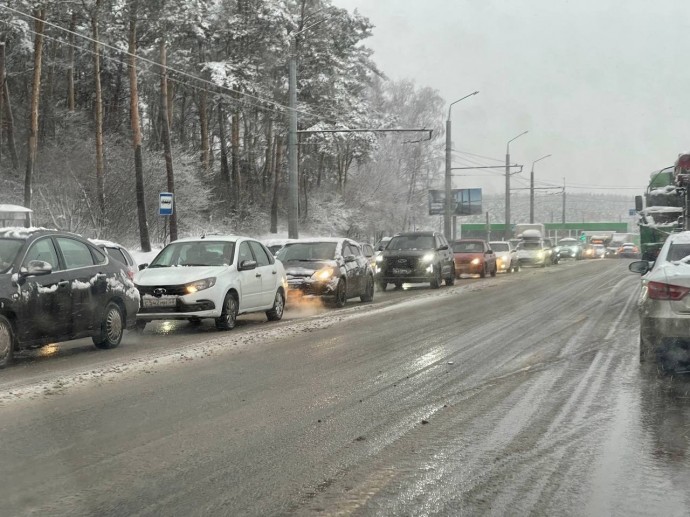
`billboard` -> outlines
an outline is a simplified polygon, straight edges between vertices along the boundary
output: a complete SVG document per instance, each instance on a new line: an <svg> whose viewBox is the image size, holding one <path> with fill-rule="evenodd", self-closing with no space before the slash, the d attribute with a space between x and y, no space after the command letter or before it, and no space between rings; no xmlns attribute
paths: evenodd
<svg viewBox="0 0 690 517"><path fill-rule="evenodd" d="M475 215L482 214L482 188L473 188L471 189L453 189L451 192L452 197L451 204L451 214L457 216ZM429 215L444 215L445 211L445 190L429 190Z"/></svg>

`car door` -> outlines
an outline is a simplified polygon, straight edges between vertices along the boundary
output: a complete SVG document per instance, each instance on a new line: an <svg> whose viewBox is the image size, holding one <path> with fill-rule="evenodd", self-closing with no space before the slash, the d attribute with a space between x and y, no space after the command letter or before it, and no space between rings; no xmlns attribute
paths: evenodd
<svg viewBox="0 0 690 517"><path fill-rule="evenodd" d="M21 325L18 331L24 341L32 341L47 338L59 339L69 336L72 330L72 309L71 282L66 271L62 268L55 244L51 237L45 237L37 240L30 245L22 262L22 268L28 268L31 261L39 260L49 263L52 267L52 272L44 275L27 276L19 280L18 304L21 308L22 317L17 319Z"/></svg>
<svg viewBox="0 0 690 517"><path fill-rule="evenodd" d="M277 286L277 270L274 264L274 260L269 257L269 253L258 241L248 241L248 243L257 263L257 270L260 274L261 286L261 292L259 302L260 306L272 306Z"/></svg>
<svg viewBox="0 0 690 517"><path fill-rule="evenodd" d="M446 277L451 275L451 272L454 272L454 255L447 240L443 235L439 234L436 238L437 247L442 276ZM447 249L440 249L444 247Z"/></svg>
<svg viewBox="0 0 690 517"><path fill-rule="evenodd" d="M72 331L73 335L81 334L93 331L100 324L101 316L107 302L107 282L108 272L105 267L107 259L103 252L81 241L71 237L55 237L57 248L62 257L66 272L71 283L72 307Z"/></svg>
<svg viewBox="0 0 690 517"><path fill-rule="evenodd" d="M255 269L242 270L242 264L248 261L255 262L255 258L252 252L248 241L242 241L237 248L237 257L236 261L240 283L240 298L239 303L240 307L240 311L247 311L255 308L261 306L262 275L258 265Z"/></svg>

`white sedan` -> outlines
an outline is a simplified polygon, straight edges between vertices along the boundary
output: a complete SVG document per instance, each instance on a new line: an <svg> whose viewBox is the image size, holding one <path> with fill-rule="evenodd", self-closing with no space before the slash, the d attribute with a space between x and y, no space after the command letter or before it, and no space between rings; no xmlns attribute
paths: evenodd
<svg viewBox="0 0 690 517"><path fill-rule="evenodd" d="M669 235L652 267L648 261L637 261L630 264L629 269L634 272L643 274L640 298L638 306L640 319L640 362L658 360L663 355L667 358L678 360L683 355L685 362L690 358L687 351L679 347L663 348L664 340L668 338L678 338L687 341L690 337L690 264L690 230Z"/></svg>
<svg viewBox="0 0 690 517"><path fill-rule="evenodd" d="M214 318L217 329L228 330L234 327L238 315L254 312L265 312L269 320L280 320L283 315L286 297L287 281L283 265L275 259L268 249L256 240L234 236L214 236L206 238L191 238L174 241L164 248L149 265L139 266L143 269L136 273L134 282L141 295L141 307L137 317L137 327L142 330L148 321L159 320L186 319L192 321L198 321L205 318Z"/></svg>

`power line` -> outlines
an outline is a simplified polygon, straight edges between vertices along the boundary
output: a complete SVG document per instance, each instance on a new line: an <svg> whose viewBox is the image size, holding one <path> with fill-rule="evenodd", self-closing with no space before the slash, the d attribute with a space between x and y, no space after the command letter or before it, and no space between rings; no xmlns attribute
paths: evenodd
<svg viewBox="0 0 690 517"><path fill-rule="evenodd" d="M32 15L11 7L0 4L0 8L13 12L31 19L35 21L40 21L47 25L69 34L74 35L101 46L129 56L149 64L160 68L161 64L152 60L129 52L104 42L96 40L90 37L60 26L46 20L42 20ZM267 103L286 110L290 110L289 107L272 100L260 97L229 87L223 85L219 85L213 82L186 72L166 66L167 70L211 86L224 89L234 94L253 99L258 101ZM324 120L336 124L336 121L309 112L295 109L295 112L311 117ZM29 29L33 34L37 33Z"/></svg>
<svg viewBox="0 0 690 517"><path fill-rule="evenodd" d="M452 151L459 153L468 155L473 156L478 158L482 158L494 161L500 162L504 162L506 160L486 156L474 153L452 149Z"/></svg>

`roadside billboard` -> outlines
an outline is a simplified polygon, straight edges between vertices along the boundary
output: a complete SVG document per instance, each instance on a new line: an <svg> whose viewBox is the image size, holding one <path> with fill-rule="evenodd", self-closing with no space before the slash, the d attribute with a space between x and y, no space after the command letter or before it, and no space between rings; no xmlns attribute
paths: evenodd
<svg viewBox="0 0 690 517"><path fill-rule="evenodd" d="M451 202L451 213L455 216L462 216L482 214L482 188L473 188L471 189L453 189L451 192L452 197ZM445 211L445 190L429 190L429 215L444 215Z"/></svg>

